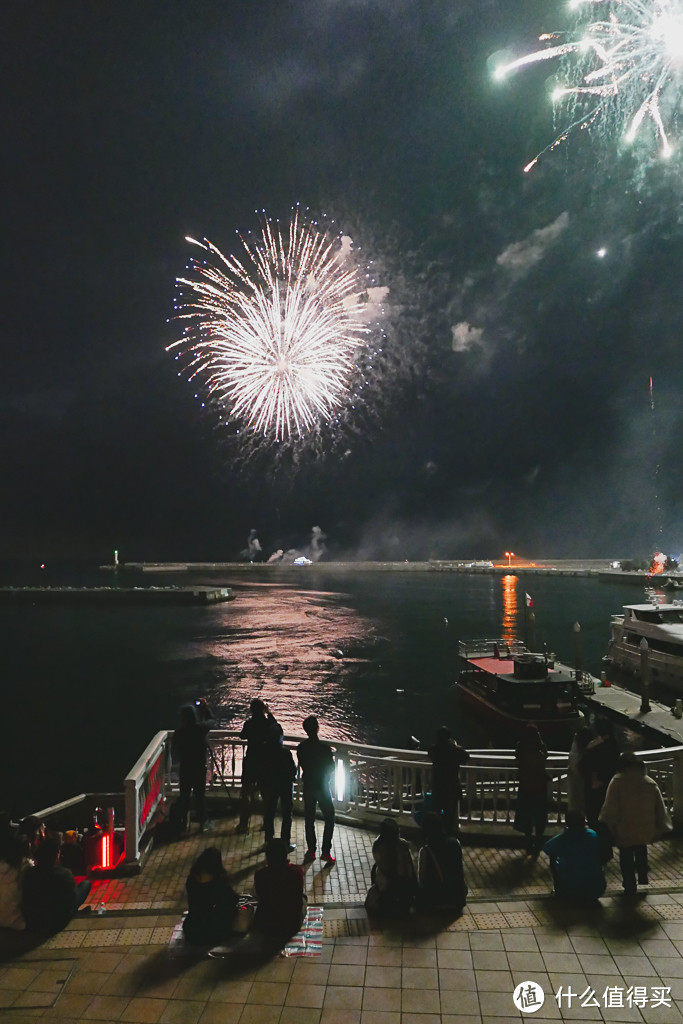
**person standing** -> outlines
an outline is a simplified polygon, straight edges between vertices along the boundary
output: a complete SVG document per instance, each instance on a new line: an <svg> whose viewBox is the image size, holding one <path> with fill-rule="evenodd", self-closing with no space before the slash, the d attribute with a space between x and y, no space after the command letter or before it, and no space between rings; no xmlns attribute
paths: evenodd
<svg viewBox="0 0 683 1024"><path fill-rule="evenodd" d="M283 738L280 736L266 743L260 787L263 800L263 818L266 846L274 837L274 820L278 801L280 802L282 818L281 839L290 853L296 848L291 842L291 832L293 805L293 785L297 770L291 751L283 745Z"/></svg>
<svg viewBox="0 0 683 1024"><path fill-rule="evenodd" d="M469 759L468 751L457 744L447 726L442 726L437 730L435 743L428 749L428 755L432 762L432 810L443 815L443 827L446 835L453 835L459 831L459 810L462 793L459 772L461 765Z"/></svg>
<svg viewBox="0 0 683 1024"><path fill-rule="evenodd" d="M535 854L540 851L547 822L548 810L546 762L548 753L536 724L528 723L525 727L515 749L518 773L518 791L514 822L514 829L525 834L527 852Z"/></svg>
<svg viewBox="0 0 683 1024"><path fill-rule="evenodd" d="M632 752L625 752L619 759L618 770L609 783L599 819L609 830L613 841L618 846L623 888L626 894L636 894L638 884L645 885L649 884L647 845L654 842L672 829L672 824L657 783L646 772L646 764Z"/></svg>
<svg viewBox="0 0 683 1024"><path fill-rule="evenodd" d="M335 762L331 746L319 739L319 723L317 717L312 715L303 720L303 726L308 738L297 746L297 759L303 775L303 790L305 829L307 848L303 863L309 863L315 860L317 847L315 824L316 807L320 806L324 821L321 861L333 866L336 862L331 853L331 849L335 820L334 806L330 792L330 780L335 768Z"/></svg>
<svg viewBox="0 0 683 1024"><path fill-rule="evenodd" d="M606 720L599 720L595 725L596 737L587 744L579 762L579 770L584 779L586 816L589 827L595 828L599 820L600 813L610 781L618 769L620 750L614 735L612 723Z"/></svg>
<svg viewBox="0 0 683 1024"><path fill-rule="evenodd" d="M604 864L612 858L612 842L608 831L600 819L600 813L610 781L618 769L620 750L614 734L614 728L610 721L605 719L597 721L595 728L596 737L588 743L578 764L578 768L584 780L585 814L588 826L596 831L600 844L602 858Z"/></svg>
<svg viewBox="0 0 683 1024"><path fill-rule="evenodd" d="M181 725L174 731L172 742L172 751L179 763L179 785L178 820L181 831L185 831L188 825L188 816L191 793L194 793L195 809L200 832L204 831L206 820L206 784L208 741L208 735L213 725L213 716L204 699L193 705L184 706L180 711Z"/></svg>
<svg viewBox="0 0 683 1024"><path fill-rule="evenodd" d="M252 803L256 790L263 779L265 758L268 745L278 740L283 735L283 730L270 711L267 704L258 697L251 701L250 708L251 716L245 721L239 737L247 742L242 765L240 819L235 831L238 834L247 834L249 830Z"/></svg>

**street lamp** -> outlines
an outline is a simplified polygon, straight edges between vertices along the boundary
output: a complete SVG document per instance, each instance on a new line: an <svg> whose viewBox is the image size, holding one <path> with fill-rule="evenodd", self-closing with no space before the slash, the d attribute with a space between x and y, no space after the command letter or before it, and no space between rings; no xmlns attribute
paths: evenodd
<svg viewBox="0 0 683 1024"><path fill-rule="evenodd" d="M505 551L505 555L508 559L508 567L510 567L511 563L511 557L514 557L514 552L509 551Z"/></svg>

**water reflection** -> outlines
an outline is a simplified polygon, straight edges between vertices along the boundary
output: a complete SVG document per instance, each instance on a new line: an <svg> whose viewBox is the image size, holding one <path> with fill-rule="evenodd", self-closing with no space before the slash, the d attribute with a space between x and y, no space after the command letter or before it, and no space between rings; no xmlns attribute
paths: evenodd
<svg viewBox="0 0 683 1024"><path fill-rule="evenodd" d="M516 588L518 580L517 576L508 574L502 577L502 587L503 609L502 620L501 639L509 643L513 641L517 638L517 624L518 604Z"/></svg>
<svg viewBox="0 0 683 1024"><path fill-rule="evenodd" d="M303 589L279 584L255 584L239 588L236 601L215 611L214 629L203 635L198 635L174 652L176 658L193 660L196 669L204 662L209 699L218 716L235 728L248 716L249 702L257 696L267 703L287 734L300 734L302 720L311 713L319 716L323 738L366 741L368 730L360 718L354 697L354 683L372 663L384 642L373 621L346 605L343 594Z"/></svg>

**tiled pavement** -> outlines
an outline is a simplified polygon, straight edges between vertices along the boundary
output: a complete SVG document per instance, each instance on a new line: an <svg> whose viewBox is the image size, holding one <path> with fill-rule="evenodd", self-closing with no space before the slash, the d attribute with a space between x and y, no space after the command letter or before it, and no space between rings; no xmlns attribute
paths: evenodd
<svg viewBox="0 0 683 1024"><path fill-rule="evenodd" d="M610 864L608 894L592 909L558 907L549 894L549 876L544 856L535 861L516 850L467 845L464 852L470 899L464 916L454 921L417 917L401 929L371 925L361 904L368 886L372 833L339 825L335 834L336 867L322 868L318 861L307 869L309 902L325 906L322 954L311 958L276 958L264 964L192 955L171 959L167 946L184 905L183 884L190 864L204 845L220 845L235 887L248 892L261 857L262 832L240 837L233 835L234 821L220 821L209 832L154 850L140 876L96 883L89 902L106 904L106 913L79 916L66 931L34 949L0 963L0 1020L20 1024L38 1017L50 1022L107 1021L207 1024L502 1024L506 1021L592 1020L683 1023L683 844L675 839L652 849L650 890L634 899L622 897L616 867ZM546 1000L536 1012L520 1013L513 1003L512 992L520 982L533 982L542 987ZM294 841L303 853L303 823L296 819Z"/></svg>

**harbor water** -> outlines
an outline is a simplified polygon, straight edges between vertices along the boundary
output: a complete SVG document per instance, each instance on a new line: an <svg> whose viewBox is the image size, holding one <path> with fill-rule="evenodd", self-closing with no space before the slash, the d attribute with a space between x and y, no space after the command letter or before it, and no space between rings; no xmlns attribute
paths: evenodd
<svg viewBox="0 0 683 1024"><path fill-rule="evenodd" d="M192 607L0 606L5 667L2 691L3 740L0 749L4 808L18 816L85 791L121 791L123 778L156 731L176 725L181 704L206 696L222 725L240 726L255 695L267 701L287 733L300 733L304 716L318 714L324 737L403 747L415 736L423 747L431 742L436 726L447 723L461 742L471 746L509 746L509 737L495 736L453 698L459 639L523 637L525 593L533 597L538 650L545 644L564 661L574 663L573 623L580 622L584 668L599 675L608 640L610 615L642 597L642 588L601 582L585 577L463 575L445 572L339 571L318 566L314 570L282 568L144 580L144 584L203 583L233 587L237 598L228 604ZM39 575L41 584L103 584L101 574L65 575L64 570ZM35 578L4 575L3 583L34 585ZM132 585L127 575L120 585Z"/></svg>

